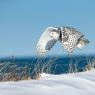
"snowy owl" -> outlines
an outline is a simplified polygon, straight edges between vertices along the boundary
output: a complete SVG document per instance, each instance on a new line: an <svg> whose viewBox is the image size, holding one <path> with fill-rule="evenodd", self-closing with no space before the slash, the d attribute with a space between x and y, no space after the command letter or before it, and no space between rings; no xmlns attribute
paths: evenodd
<svg viewBox="0 0 95 95"><path fill-rule="evenodd" d="M73 51L76 47L81 48L83 47L88 43L90 42L86 39L85 39L83 34L76 29L74 28L62 26L63 27L50 27L46 28L46 29L42 35L41 36L38 42L36 47L36 51L38 55L43 55L47 54L47 52L51 50L51 49L57 41L61 42L62 44L62 45L69 55L71 55Z"/></svg>

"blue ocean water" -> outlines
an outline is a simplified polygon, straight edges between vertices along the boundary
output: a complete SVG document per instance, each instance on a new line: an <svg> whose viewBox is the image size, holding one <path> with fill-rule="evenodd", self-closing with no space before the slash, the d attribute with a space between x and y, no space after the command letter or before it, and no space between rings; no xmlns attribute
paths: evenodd
<svg viewBox="0 0 95 95"><path fill-rule="evenodd" d="M19 67L17 68L22 68L26 67L28 68L27 72L31 75L29 76L33 76L35 73L35 71L43 72L53 74L61 74L75 72L80 72L85 70L89 64L92 64L93 66L94 62L93 64L95 57L94 55L90 56L84 55L80 55L82 56L74 56L70 57L66 56L62 57L61 55L60 57L56 56L42 57L13 57L1 58L0 60L0 64L3 63L7 64L8 63L12 63L17 65ZM9 68L12 69L12 67L11 67L12 65L9 65ZM19 71L22 72L22 70Z"/></svg>

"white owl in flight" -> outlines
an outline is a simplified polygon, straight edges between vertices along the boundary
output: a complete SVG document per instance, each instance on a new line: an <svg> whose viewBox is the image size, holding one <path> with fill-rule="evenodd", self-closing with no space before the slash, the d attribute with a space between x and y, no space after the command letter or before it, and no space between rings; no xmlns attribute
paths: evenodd
<svg viewBox="0 0 95 95"><path fill-rule="evenodd" d="M48 27L41 36L38 42L36 47L36 51L38 55L43 55L47 54L47 52L51 50L51 49L57 41L61 42L62 44L62 45L69 55L71 55L73 51L76 47L81 48L83 47L88 43L90 42L86 39L85 39L83 34L76 29L74 28L68 27L62 26L64 27Z"/></svg>

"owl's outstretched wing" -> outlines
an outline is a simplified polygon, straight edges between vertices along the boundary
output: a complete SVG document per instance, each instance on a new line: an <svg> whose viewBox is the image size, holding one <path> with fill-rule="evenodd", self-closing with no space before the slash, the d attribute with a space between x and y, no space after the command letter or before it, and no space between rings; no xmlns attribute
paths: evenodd
<svg viewBox="0 0 95 95"><path fill-rule="evenodd" d="M62 32L63 30L62 34L62 42L61 40L62 44L62 45L66 51L67 51L69 55L71 55L73 51L77 46L78 42L79 39L85 35L81 34L82 33L77 30L73 28L67 27L63 27L63 28Z"/></svg>
<svg viewBox="0 0 95 95"><path fill-rule="evenodd" d="M36 53L39 55L45 55L54 45L57 41L59 39L54 39L54 38L50 36L50 32L54 31L54 27L48 27L41 36L37 44L36 49Z"/></svg>

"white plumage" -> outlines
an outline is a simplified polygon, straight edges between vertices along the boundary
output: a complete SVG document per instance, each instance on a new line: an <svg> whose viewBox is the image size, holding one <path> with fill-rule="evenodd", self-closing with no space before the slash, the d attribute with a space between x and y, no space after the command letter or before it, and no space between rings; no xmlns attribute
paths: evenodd
<svg viewBox="0 0 95 95"><path fill-rule="evenodd" d="M66 51L67 51L69 55L71 55L74 49L77 47L80 48L85 46L83 45L87 45L86 44L90 42L86 39L82 37L84 37L85 36L76 29L70 27L66 27L62 26L64 27L48 27L41 36L37 44L36 51L38 55L42 55L46 54L50 49L51 51L51 49L57 41L59 41L63 44L62 45Z"/></svg>

